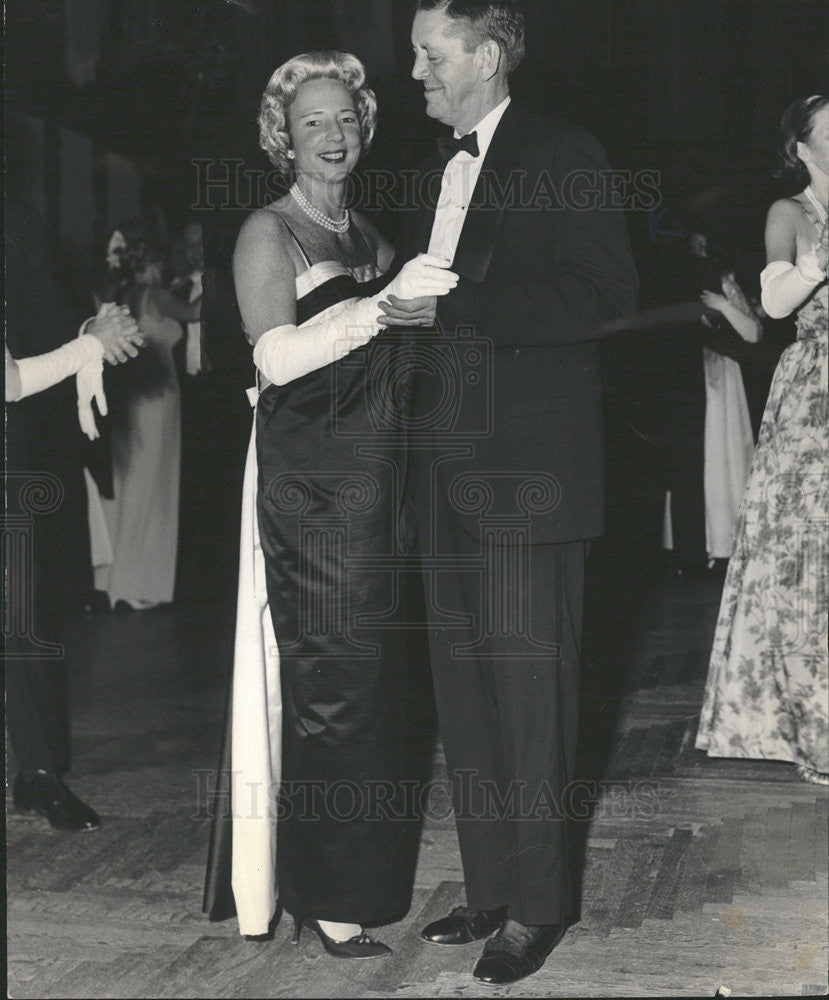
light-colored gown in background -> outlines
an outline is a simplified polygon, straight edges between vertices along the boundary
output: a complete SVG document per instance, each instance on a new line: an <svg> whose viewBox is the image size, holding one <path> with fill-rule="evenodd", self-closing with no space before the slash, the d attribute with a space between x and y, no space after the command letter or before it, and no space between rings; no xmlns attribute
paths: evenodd
<svg viewBox="0 0 829 1000"><path fill-rule="evenodd" d="M801 307L797 316L797 340L781 356L771 388L739 520L734 551L728 569L714 641L696 746L712 756L790 761L824 773L829 772L829 654L827 650L827 528L829 524L829 442L827 436L827 351L829 340L829 291L825 281Z"/></svg>
<svg viewBox="0 0 829 1000"><path fill-rule="evenodd" d="M740 364L732 358L702 347L706 394L704 438L704 484L706 549L709 559L731 558L739 511L751 468L754 446L750 417ZM730 304L748 316L753 315L749 303L731 274L729 280L723 279L722 290Z"/></svg>
<svg viewBox="0 0 829 1000"><path fill-rule="evenodd" d="M143 308L139 327L160 366L161 378L146 394L133 392L114 418L112 428L113 500L101 500L112 549L112 562L95 566L95 587L108 593L111 605L120 600L139 610L172 601L176 574L178 534L181 436L180 393L172 350L183 334L181 324L169 317L151 315Z"/></svg>

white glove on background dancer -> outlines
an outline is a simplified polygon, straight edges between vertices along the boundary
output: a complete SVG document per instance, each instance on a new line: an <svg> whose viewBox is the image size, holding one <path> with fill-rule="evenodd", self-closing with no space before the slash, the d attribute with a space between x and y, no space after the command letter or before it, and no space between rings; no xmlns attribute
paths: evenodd
<svg viewBox="0 0 829 1000"><path fill-rule="evenodd" d="M91 405L93 398L96 402L101 416L107 415L107 403L103 386L103 363L102 358L84 365L78 372L76 378L78 416L81 429L90 440L95 440L100 436Z"/></svg>
<svg viewBox="0 0 829 1000"><path fill-rule="evenodd" d="M102 362L104 351L100 341L94 336L84 334L78 338L54 350L35 357L17 359L16 363L20 379L20 394L17 398L22 399L45 390L76 373L86 364Z"/></svg>
<svg viewBox="0 0 829 1000"><path fill-rule="evenodd" d="M774 261L768 264L760 275L761 287L761 302L764 309L771 318L778 319L788 316L802 303L815 287L827 278L826 269L821 267L817 255L817 245L813 250L799 255L795 264L787 261Z"/></svg>
<svg viewBox="0 0 829 1000"><path fill-rule="evenodd" d="M319 322L312 320L300 326L288 324L264 332L254 347L253 357L255 365L269 381L277 385L283 385L339 360L356 348L363 346L383 329L378 321L383 314L378 304L390 294L402 299L446 295L458 285L458 275L448 270L449 261L427 254L421 254L406 263L398 274L383 291L369 298L348 300L340 311Z"/></svg>

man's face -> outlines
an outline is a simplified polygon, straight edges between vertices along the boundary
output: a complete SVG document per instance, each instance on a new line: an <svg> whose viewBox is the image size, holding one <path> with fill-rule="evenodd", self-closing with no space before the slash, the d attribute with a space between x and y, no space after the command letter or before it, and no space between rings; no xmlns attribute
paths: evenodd
<svg viewBox="0 0 829 1000"><path fill-rule="evenodd" d="M481 118L484 98L483 85L476 52L465 51L462 35L452 31L456 24L440 10L418 11L415 16L412 29L412 43L415 59L412 75L414 79L423 81L427 115L455 128L461 135L473 128Z"/></svg>

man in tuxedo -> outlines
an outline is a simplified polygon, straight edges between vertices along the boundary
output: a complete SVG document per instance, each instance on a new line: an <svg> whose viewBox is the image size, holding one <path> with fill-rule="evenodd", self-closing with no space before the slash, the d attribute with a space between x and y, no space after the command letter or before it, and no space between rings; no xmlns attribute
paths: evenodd
<svg viewBox="0 0 829 1000"><path fill-rule="evenodd" d="M569 865L566 823L576 747L579 655L585 557L589 541L603 531L603 482L600 385L596 327L636 309L637 280L623 218L605 196L609 167L597 139L577 126L528 112L509 99L509 77L524 56L524 17L516 0L418 0L412 31L415 79L423 83L427 115L452 128L419 185L423 197L411 250L443 256L461 277L457 288L438 302L388 300L386 325L429 327L411 335L408 369L415 373L409 431L411 496L430 614L429 637L434 683L463 863L467 903L422 930L425 941L450 947L489 937L473 972L477 982L506 985L537 971L579 913Z"/></svg>
<svg viewBox="0 0 829 1000"><path fill-rule="evenodd" d="M102 825L98 813L74 795L62 779L70 766L70 719L65 662L60 644L62 612L78 610L77 603L92 593L91 564L76 387L68 369L38 385L36 392L22 398L19 374L11 394L6 386L6 490L8 531L25 539L8 548L4 580L5 680L8 735L17 767L12 796L16 808L42 815L56 828L77 831L95 830ZM15 361L47 355L75 335L76 318L52 275L47 252L48 238L46 223L37 208L11 195L6 202L6 339ZM139 342L135 321L112 307L84 324L84 331L110 343L115 330ZM105 357L112 364L136 355L137 348L120 346Z"/></svg>

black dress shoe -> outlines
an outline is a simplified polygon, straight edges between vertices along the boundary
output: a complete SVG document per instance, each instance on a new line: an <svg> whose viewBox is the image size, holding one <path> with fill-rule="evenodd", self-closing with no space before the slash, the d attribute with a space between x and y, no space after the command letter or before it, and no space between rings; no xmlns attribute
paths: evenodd
<svg viewBox="0 0 829 1000"><path fill-rule="evenodd" d="M13 800L16 807L24 811L37 813L45 817L53 827L75 831L99 829L101 821L96 812L80 800L54 775L40 771L28 779L19 774L16 779L13 788Z"/></svg>
<svg viewBox="0 0 829 1000"><path fill-rule="evenodd" d="M489 910L480 910L464 906L454 907L448 916L439 919L427 925L421 932L421 938L429 943L439 945L458 945L467 944L487 937L500 927L506 918L506 907Z"/></svg>
<svg viewBox="0 0 829 1000"><path fill-rule="evenodd" d="M554 924L528 927L508 918L499 932L487 941L482 955L472 972L475 981L492 987L512 984L538 971L543 965L548 955L564 936L567 929L567 924Z"/></svg>

